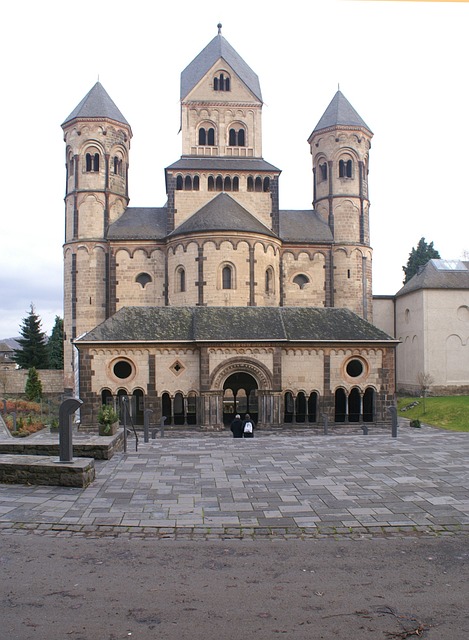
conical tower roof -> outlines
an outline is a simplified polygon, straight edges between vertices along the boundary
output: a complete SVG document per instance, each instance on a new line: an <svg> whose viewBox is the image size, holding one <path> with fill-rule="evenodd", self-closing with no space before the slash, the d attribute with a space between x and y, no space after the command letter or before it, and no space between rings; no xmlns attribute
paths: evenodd
<svg viewBox="0 0 469 640"><path fill-rule="evenodd" d="M181 74L181 99L182 101L221 57L227 63L255 96L262 102L262 96L258 76L254 72L221 34L221 25L218 25L219 33L185 69Z"/></svg>
<svg viewBox="0 0 469 640"><path fill-rule="evenodd" d="M98 81L72 112L65 120L62 126L77 118L83 118L110 119L126 125L130 127L129 124L99 81Z"/></svg>
<svg viewBox="0 0 469 640"><path fill-rule="evenodd" d="M372 135L371 130L363 120L340 90L338 90L321 118L312 133L320 130L338 126L343 126L358 127L366 129Z"/></svg>

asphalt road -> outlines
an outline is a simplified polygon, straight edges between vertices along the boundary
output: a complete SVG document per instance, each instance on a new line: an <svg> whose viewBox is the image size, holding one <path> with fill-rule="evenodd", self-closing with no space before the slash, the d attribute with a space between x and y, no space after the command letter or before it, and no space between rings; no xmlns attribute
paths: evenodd
<svg viewBox="0 0 469 640"><path fill-rule="evenodd" d="M0 602L0 637L4 640L145 640L150 639L173 640L306 639L389 640L393 638L427 638L431 640L466 640L469 636L468 583L468 538L464 534L437 537L407 536L356 539L346 538L255 540L243 539L186 541L111 537L98 538L10 532L0 536L1 597Z"/></svg>

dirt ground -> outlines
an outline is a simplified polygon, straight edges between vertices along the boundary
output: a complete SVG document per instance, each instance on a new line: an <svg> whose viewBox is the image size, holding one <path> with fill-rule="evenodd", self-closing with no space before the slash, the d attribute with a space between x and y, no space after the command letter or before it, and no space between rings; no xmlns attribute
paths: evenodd
<svg viewBox="0 0 469 640"><path fill-rule="evenodd" d="M149 539L62 537L32 534L20 535L0 535L1 592L0 597L0 637L6 640L118 640L126 638L133 640L238 640L242 638L269 640L282 637L295 640L426 638L436 640L465 640L469 637L468 538L462 535L437 538L400 537L365 539L269 540L239 540L187 541Z"/></svg>

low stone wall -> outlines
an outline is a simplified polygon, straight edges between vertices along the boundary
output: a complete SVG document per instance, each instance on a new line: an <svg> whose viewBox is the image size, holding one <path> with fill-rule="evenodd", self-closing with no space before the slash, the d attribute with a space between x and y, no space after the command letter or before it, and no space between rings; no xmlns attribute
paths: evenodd
<svg viewBox="0 0 469 640"><path fill-rule="evenodd" d="M49 457L45 457L22 455L1 455L0 460L0 483L17 484L50 485L85 488L95 479L95 472L94 459L84 458L79 458L70 463L61 463Z"/></svg>
<svg viewBox="0 0 469 640"><path fill-rule="evenodd" d="M0 378L0 394L10 395L23 394L25 390L25 387L28 374L28 370L24 369L17 369L10 371L2 371ZM63 370L38 370L39 377L41 381L44 394L64 394L64 374Z"/></svg>
<svg viewBox="0 0 469 640"><path fill-rule="evenodd" d="M123 430L121 430L113 436L97 436L86 441L79 441L78 439L73 441L73 456L103 460L107 460L111 459L115 452L123 449ZM7 440L0 441L0 454L11 454L29 456L59 456L59 452L58 433L55 440L51 437L50 441L40 441L34 438L29 439L27 438L22 439L10 438Z"/></svg>

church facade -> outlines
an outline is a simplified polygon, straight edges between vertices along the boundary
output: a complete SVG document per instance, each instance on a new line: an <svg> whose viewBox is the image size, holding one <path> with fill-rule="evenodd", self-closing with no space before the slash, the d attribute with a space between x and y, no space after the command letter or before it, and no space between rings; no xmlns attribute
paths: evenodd
<svg viewBox="0 0 469 640"><path fill-rule="evenodd" d="M181 157L165 169L167 200L163 207L138 208L129 206L128 175L132 129L99 81L63 123L67 167L66 186L64 268L65 385L84 401L81 418L84 427L94 427L99 406L121 396L130 396L134 422L142 423L144 408L153 410L153 422L166 415L167 423L220 429L237 413L250 412L260 427L287 424L315 424L327 418L330 423L389 422L388 408L394 403L396 341L372 324L372 254L369 232L368 166L372 132L341 92L337 92L309 137L314 181L313 209L284 210L279 207L279 170L262 157L262 96L258 77L218 30L218 34L181 73Z"/></svg>

